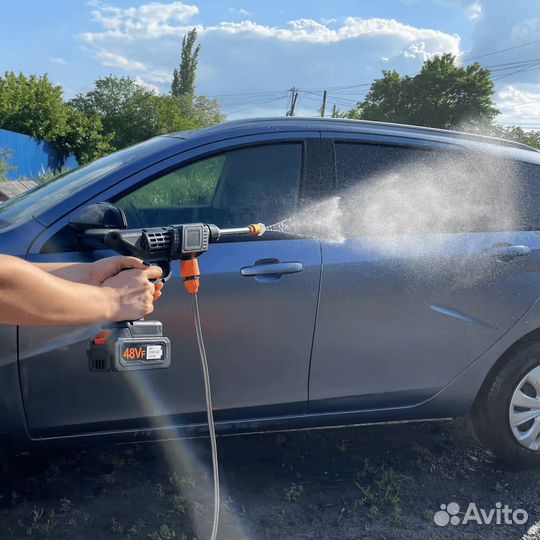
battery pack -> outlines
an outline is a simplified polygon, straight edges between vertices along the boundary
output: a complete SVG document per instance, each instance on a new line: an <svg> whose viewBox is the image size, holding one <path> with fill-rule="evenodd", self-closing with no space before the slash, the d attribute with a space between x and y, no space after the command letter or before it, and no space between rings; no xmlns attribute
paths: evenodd
<svg viewBox="0 0 540 540"><path fill-rule="evenodd" d="M141 321L122 322L104 326L100 332L89 343L87 351L88 363L90 371L104 372L113 371L120 372L140 370L169 368L171 362L170 351L170 340L163 336L161 321Z"/></svg>

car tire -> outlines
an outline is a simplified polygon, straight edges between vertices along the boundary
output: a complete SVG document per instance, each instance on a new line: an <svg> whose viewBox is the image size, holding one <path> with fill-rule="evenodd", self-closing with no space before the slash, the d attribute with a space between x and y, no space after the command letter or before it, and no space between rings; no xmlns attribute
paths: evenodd
<svg viewBox="0 0 540 540"><path fill-rule="evenodd" d="M538 467L540 460L540 366L539 362L540 352L540 343L530 341L510 355L495 375L488 380L478 397L471 412L472 423L478 439L502 460L512 466L522 468Z"/></svg>

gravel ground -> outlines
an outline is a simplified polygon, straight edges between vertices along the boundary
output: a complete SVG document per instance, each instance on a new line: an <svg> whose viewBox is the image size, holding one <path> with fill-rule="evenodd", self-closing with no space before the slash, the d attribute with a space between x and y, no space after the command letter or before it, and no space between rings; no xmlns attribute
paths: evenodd
<svg viewBox="0 0 540 540"><path fill-rule="evenodd" d="M302 539L434 539L438 538L481 539L540 539L539 514L539 470L515 471L496 461L493 455L475 442L463 420L320 430L219 438L222 490L220 539ZM9 478L4 478L0 500L0 538L152 539L207 538L212 505L209 444L207 439L92 449L16 457ZM465 510L473 501L479 509L495 509L497 503L528 512L526 524L465 524L437 526L433 514L452 502L459 503L460 511L456 517L463 520Z"/></svg>

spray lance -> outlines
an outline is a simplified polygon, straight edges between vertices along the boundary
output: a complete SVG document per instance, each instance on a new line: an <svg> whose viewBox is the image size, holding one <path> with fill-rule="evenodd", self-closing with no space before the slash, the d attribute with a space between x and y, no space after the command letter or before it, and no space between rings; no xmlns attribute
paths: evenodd
<svg viewBox="0 0 540 540"><path fill-rule="evenodd" d="M211 540L216 539L219 515L219 477L217 451L209 373L200 318L197 294L200 286L200 272L197 258L208 250L209 244L217 242L224 237L241 235L262 236L267 228L260 223L238 228L221 229L215 225L202 223L181 224L152 228L127 229L127 220L122 210L108 203L99 203L86 207L77 219L73 219L70 224L79 234L80 238L98 242L123 255L138 257L147 264L158 264L163 270L163 280L167 280L171 273L171 261L180 260L180 272L185 288L192 298L192 306L198 347L203 371L208 424L211 444L214 487L214 509ZM101 331L89 342L87 353L90 371L114 371L118 372L169 367L171 362L170 340L163 334L162 323L158 321L137 320L120 322L103 326ZM97 223L105 228L92 228Z"/></svg>

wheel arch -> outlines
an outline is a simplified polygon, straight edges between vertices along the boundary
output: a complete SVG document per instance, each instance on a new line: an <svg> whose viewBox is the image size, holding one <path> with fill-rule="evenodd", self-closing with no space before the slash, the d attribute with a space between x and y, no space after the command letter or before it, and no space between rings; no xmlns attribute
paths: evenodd
<svg viewBox="0 0 540 540"><path fill-rule="evenodd" d="M481 400L485 397L487 391L490 387L497 374L508 361L513 357L515 353L527 344L540 342L540 327L532 330L518 339L507 348L499 357L488 372L477 393L473 403L473 408L477 406Z"/></svg>

